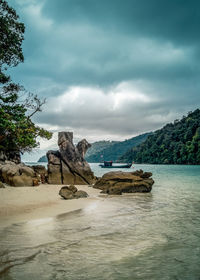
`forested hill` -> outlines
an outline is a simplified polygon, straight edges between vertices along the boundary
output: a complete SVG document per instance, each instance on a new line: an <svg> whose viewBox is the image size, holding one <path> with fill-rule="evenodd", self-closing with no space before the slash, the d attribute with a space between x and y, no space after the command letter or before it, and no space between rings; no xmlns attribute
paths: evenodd
<svg viewBox="0 0 200 280"><path fill-rule="evenodd" d="M86 159L100 152L105 149L109 148L113 145L120 142L116 141L108 141L102 140L104 141L99 141L92 143L92 145L88 150L85 157Z"/></svg>
<svg viewBox="0 0 200 280"><path fill-rule="evenodd" d="M170 123L165 126L161 129L156 131L146 139L146 141L138 146L130 150L126 153L119 159L122 161L134 161L138 163L166 164L200 164L200 110L198 109L193 112L190 112L186 118L185 116L180 120L175 120L174 123Z"/></svg>
<svg viewBox="0 0 200 280"><path fill-rule="evenodd" d="M93 153L90 152L93 146L93 145L97 145L98 142L94 143L90 149L88 149L88 151L86 154L85 159L89 162L99 162L102 160L108 160L117 161L126 151L135 146L140 144L141 143L146 140L146 139L150 134L151 133L146 133L141 135L140 135L124 141L118 142L109 142L111 143L109 146L102 149L95 149L97 150Z"/></svg>

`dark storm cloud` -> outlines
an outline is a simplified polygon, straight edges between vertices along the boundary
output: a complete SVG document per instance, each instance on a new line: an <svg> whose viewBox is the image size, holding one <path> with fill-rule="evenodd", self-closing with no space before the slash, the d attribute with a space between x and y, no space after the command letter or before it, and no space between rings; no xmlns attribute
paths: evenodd
<svg viewBox="0 0 200 280"><path fill-rule="evenodd" d="M44 6L43 9L44 14L56 20L56 22L88 22L91 24L97 24L105 28L119 32L132 34L132 33L149 37L153 37L166 39L187 44L193 42L199 41L200 8L200 2L197 0L185 1L187 0L147 0L123 0L125 1L117 0L113 1L101 0L102 1L94 0L75 0L60 0L59 3L54 0L48 0Z"/></svg>
<svg viewBox="0 0 200 280"><path fill-rule="evenodd" d="M29 89L36 92L43 97L48 97L48 102L43 113L37 116L35 120L53 130L68 129L76 129L80 135L97 135L101 139L110 134L110 138L125 137L141 132L153 130L199 106L200 102L200 85L199 81L200 69L199 63L200 53L200 1L168 0L61 0L9 0L10 4L14 6L26 26L26 32L24 45L25 63L12 70L12 75Z"/></svg>
<svg viewBox="0 0 200 280"><path fill-rule="evenodd" d="M198 33L200 17L199 16L199 1L167 1L161 0L141 1L127 0L123 1L71 0L49 0L40 3L36 1L24 1L19 7L27 24L26 39L24 46L26 61L26 66L21 67L20 76L25 72L30 76L49 78L53 81L67 85L85 84L105 86L125 80L140 79L161 79L165 81L197 75L198 64L196 62L199 38ZM168 57L164 56L168 52Z"/></svg>

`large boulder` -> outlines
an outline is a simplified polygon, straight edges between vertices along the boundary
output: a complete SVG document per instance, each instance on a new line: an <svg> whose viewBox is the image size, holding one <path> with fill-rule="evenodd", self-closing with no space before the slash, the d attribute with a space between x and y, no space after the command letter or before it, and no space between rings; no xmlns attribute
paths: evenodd
<svg viewBox="0 0 200 280"><path fill-rule="evenodd" d="M105 174L95 183L94 188L101 189L102 193L111 194L121 195L123 193L147 192L150 192L155 181L151 178L152 174L152 173L148 172L144 172L141 170L133 172L125 172L119 171L113 172L109 172Z"/></svg>
<svg viewBox="0 0 200 280"><path fill-rule="evenodd" d="M78 185L89 184L93 184L96 179L88 163L85 161L84 156L87 150L91 145L84 139L77 144L77 147L73 143L73 132L59 132L58 137L58 141L59 151L47 151L48 165L48 180L49 184L73 184Z"/></svg>
<svg viewBox="0 0 200 280"><path fill-rule="evenodd" d="M18 164L16 164L13 162L6 161L4 164L0 164L0 178L2 181L3 182L11 186L19 187L24 186L33 186L38 185L38 180L36 175L33 169L29 167L22 163Z"/></svg>
<svg viewBox="0 0 200 280"><path fill-rule="evenodd" d="M78 189L73 185L68 185L70 186L65 186L60 189L59 194L62 197L67 200L69 199L73 199L84 198L88 197L88 194L84 191L80 190L76 190Z"/></svg>

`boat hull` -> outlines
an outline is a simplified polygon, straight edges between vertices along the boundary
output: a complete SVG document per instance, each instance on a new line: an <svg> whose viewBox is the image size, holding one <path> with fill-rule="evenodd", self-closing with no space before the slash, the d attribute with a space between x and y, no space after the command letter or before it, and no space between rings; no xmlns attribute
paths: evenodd
<svg viewBox="0 0 200 280"><path fill-rule="evenodd" d="M129 168L133 165L132 164L120 165L118 165L106 166L102 164L98 165L102 168Z"/></svg>

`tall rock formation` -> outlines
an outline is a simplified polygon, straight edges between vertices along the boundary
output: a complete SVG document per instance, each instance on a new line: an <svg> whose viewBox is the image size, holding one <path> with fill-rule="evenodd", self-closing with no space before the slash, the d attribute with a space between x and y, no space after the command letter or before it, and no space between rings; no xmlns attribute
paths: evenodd
<svg viewBox="0 0 200 280"><path fill-rule="evenodd" d="M73 132L58 132L58 141L59 151L47 151L48 165L48 180L49 184L74 184L78 185L85 184L91 184L95 182L95 177L93 173L90 168L89 164L85 161L84 156L87 150L91 145L84 139L77 144L77 147L73 143Z"/></svg>

